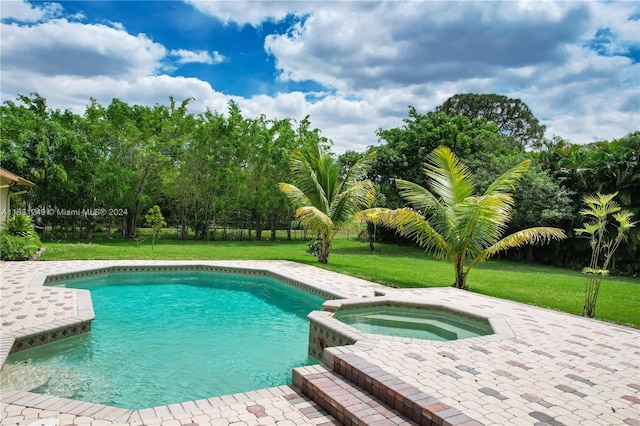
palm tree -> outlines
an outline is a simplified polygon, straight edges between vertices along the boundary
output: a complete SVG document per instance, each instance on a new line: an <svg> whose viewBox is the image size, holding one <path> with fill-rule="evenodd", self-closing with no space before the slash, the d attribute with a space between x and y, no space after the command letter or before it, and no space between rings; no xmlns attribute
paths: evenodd
<svg viewBox="0 0 640 426"><path fill-rule="evenodd" d="M313 143L304 149L292 151L290 158L290 168L292 175L292 183L279 183L278 187L297 207L296 216L306 228L320 236L320 245L317 255L319 263L328 263L331 242L337 231L350 223L358 212L369 207L375 196L374 184L368 179L362 180L373 160L375 152L366 155L354 163L347 171L342 174L339 162L330 154L324 151L318 143Z"/></svg>
<svg viewBox="0 0 640 426"><path fill-rule="evenodd" d="M468 289L466 281L470 268L501 251L527 244L544 243L554 239L566 238L564 232L558 228L544 227L530 228L502 237L510 220L513 201L512 193L517 182L530 165L527 159L499 176L482 195L474 195L473 177L469 169L446 147L440 146L430 154L424 169L431 191L409 181L396 179L396 184L402 197L410 203L413 208L390 209L371 209L363 214L396 229L400 235L414 239L419 245L439 258L451 260L455 270L454 288Z"/></svg>

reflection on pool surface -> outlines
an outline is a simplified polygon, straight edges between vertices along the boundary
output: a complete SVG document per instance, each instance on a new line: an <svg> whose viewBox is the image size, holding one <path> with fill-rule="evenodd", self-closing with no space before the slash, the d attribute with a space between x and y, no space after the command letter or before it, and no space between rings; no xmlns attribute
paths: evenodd
<svg viewBox="0 0 640 426"><path fill-rule="evenodd" d="M443 341L475 337L491 334L494 332L488 321L476 318L452 311L439 309L402 307L396 306L371 306L338 310L334 318L364 333L387 335L391 336Z"/></svg>
<svg viewBox="0 0 640 426"><path fill-rule="evenodd" d="M308 336L308 313L322 305L325 300L265 276L186 271L111 273L64 282L65 287L90 289L96 318L89 333L14 354L8 358L3 371L3 385L26 390L120 407L136 409L249 391L290 383L291 368L318 362L307 356Z"/></svg>

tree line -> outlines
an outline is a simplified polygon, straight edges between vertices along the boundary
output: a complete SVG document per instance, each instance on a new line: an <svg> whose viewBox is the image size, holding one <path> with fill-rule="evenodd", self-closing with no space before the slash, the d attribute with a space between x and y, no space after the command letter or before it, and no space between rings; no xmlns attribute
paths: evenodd
<svg viewBox="0 0 640 426"><path fill-rule="evenodd" d="M236 104L230 103L225 114L208 110L198 115L188 112L189 99L179 102L170 97L168 105L130 105L116 98L106 107L92 99L83 115L48 108L43 97L33 94L5 102L1 107L0 161L3 167L37 184L23 201L29 206L115 212L111 215L44 215L57 240L64 237L91 238L99 227L110 236L135 237L150 206L159 205L169 225L174 226L179 238L220 239L240 238L261 239L264 230L273 238L277 229L290 229L295 210L277 185L290 180L290 153L316 143L329 150L331 145L311 123L308 117L303 120L244 117ZM477 190L483 192L497 176L526 159L532 162L513 195L514 199L510 232L534 226L553 226L564 230L569 238L542 248L527 247L511 252L507 256L575 268L589 262L589 242L576 236L575 229L583 223L579 214L585 195L618 192L618 202L638 217L640 210L640 131L615 140L576 145L559 137L544 139L544 128L522 101L498 95L459 94L430 112L421 113L411 106L402 127L377 130L379 143L364 152L349 151L335 158L344 173L364 156L375 154L365 175L376 185L375 207L401 208L406 204L396 189L395 178L426 186L423 166L428 154L441 145L447 147L472 170ZM636 229L616 255L612 269L629 274L640 273L640 240ZM398 238L390 231L378 226L376 240Z"/></svg>
<svg viewBox="0 0 640 426"><path fill-rule="evenodd" d="M209 110L197 116L188 112L189 99L179 103L171 98L169 105L141 106L115 99L106 107L92 99L83 116L66 111L48 109L44 98L34 94L5 102L2 108L1 160L3 167L36 183L27 200L33 212L41 207L54 238L73 237L92 238L97 227L104 227L108 236L135 237L147 211L152 205L159 205L170 224L176 227L180 238L208 239L215 237L209 231L214 223L220 231L220 238L239 238L238 229L247 234L241 237L261 239L263 230L270 230L273 239L277 229L290 223L291 207L277 188L277 183L288 177L289 152L313 140L325 143L318 130L311 128L308 118L296 123L292 119L245 118L235 103L230 103L226 115ZM81 212L98 212L88 215Z"/></svg>

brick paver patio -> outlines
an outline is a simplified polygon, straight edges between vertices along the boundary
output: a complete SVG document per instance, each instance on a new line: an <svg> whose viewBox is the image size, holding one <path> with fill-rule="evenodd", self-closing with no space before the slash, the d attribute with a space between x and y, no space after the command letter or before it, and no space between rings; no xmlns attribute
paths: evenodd
<svg viewBox="0 0 640 426"><path fill-rule="evenodd" d="M92 314L83 301L85 296L69 289L41 287L46 275L123 265L208 265L267 270L346 298L372 297L381 293L405 299L452 304L503 318L512 332L510 337L491 339L478 338L448 342L437 342L373 337L353 345L327 349L327 359L348 354L400 379L407 384L483 425L640 425L640 330L601 322L448 288L397 290L305 265L282 261L50 261L1 263L1 319L0 360L2 364L16 340L38 335L44 345L51 333ZM297 425L335 424L336 420L291 385L248 393L133 411L12 390L2 389L0 424L5 425L28 425L43 419L57 419L59 425L157 424L172 425L257 425L264 424Z"/></svg>

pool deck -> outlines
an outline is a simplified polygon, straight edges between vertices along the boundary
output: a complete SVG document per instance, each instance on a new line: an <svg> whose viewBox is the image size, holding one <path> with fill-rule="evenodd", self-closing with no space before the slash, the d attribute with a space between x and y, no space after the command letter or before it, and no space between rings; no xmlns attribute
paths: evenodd
<svg viewBox="0 0 640 426"><path fill-rule="evenodd" d="M468 424L499 425L640 425L640 330L502 300L449 288L421 289L393 289L310 266L283 261L60 261L0 262L0 316L1 320L0 363L4 362L17 338L24 344L45 344L52 334L92 317L92 310L86 307L86 296L71 289L42 287L43 276L115 266L198 265L267 270L328 292L351 298L373 297L377 292L407 300L448 304L502 318L511 331L501 338L484 337L447 342L435 342L379 337L332 349L330 353L351 355L393 376L475 421ZM0 388L0 425L28 425L43 419L58 419L60 425L101 425L120 424L143 425L312 425L339 424L337 420L291 385L240 394L138 410L127 410ZM38 336L29 343L29 336Z"/></svg>

